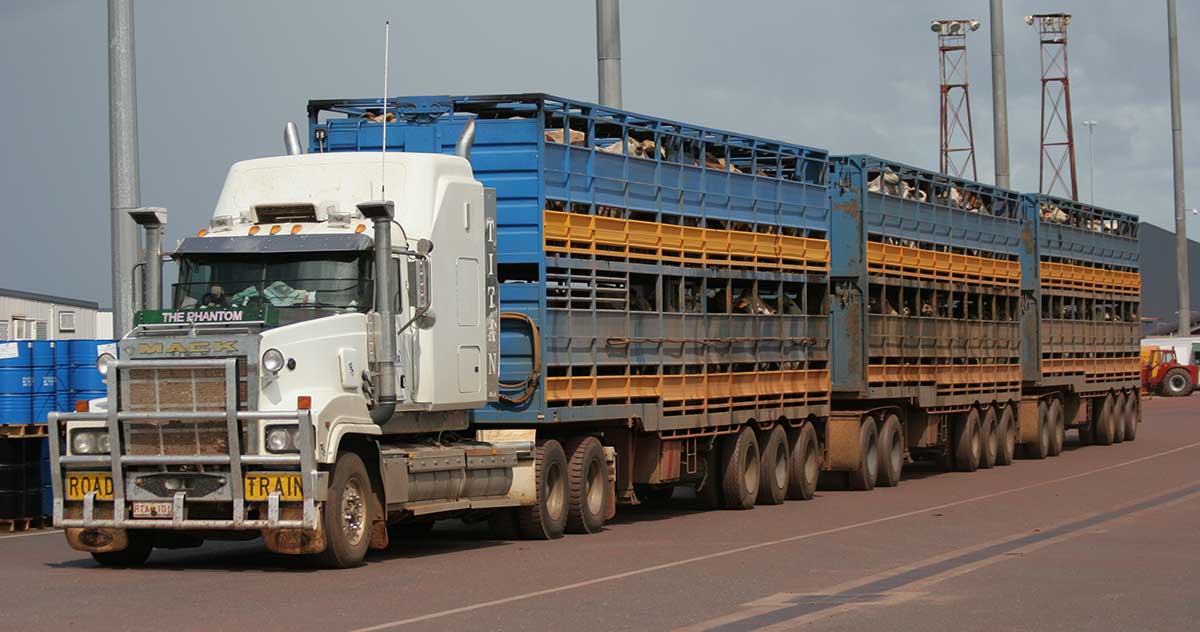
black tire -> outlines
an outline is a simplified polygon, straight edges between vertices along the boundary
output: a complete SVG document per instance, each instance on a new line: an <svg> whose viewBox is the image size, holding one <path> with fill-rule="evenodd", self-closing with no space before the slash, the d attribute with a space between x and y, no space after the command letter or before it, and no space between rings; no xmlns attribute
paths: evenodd
<svg viewBox="0 0 1200 632"><path fill-rule="evenodd" d="M1058 398L1052 398L1047 402L1046 409L1046 418L1047 430L1049 434L1048 456L1055 457L1061 454L1063 450L1065 439L1065 420L1063 416L1062 404Z"/></svg>
<svg viewBox="0 0 1200 632"><path fill-rule="evenodd" d="M981 422L978 409L973 408L965 414L961 416L955 430L955 468L961 472L975 472L979 466L981 451Z"/></svg>
<svg viewBox="0 0 1200 632"><path fill-rule="evenodd" d="M1000 466L1011 465L1014 461L1016 450L1017 429L1011 406L1006 405L1001 408L998 421L998 435L1000 439L995 463Z"/></svg>
<svg viewBox="0 0 1200 632"><path fill-rule="evenodd" d="M721 461L722 479L721 491L724 509L744 510L753 508L761 482L761 459L757 440L754 431L748 427L744 427L740 432L722 439Z"/></svg>
<svg viewBox="0 0 1200 632"><path fill-rule="evenodd" d="M1132 441L1136 440L1139 421L1140 421L1138 413L1139 403L1139 396L1137 392L1132 391L1127 393L1124 412L1125 416L1125 441Z"/></svg>
<svg viewBox="0 0 1200 632"><path fill-rule="evenodd" d="M1112 412L1113 444L1124 443L1124 421L1123 417L1125 396L1123 390L1110 393L1113 405Z"/></svg>
<svg viewBox="0 0 1200 632"><path fill-rule="evenodd" d="M537 501L534 505L521 507L517 511L518 527L522 538L530 540L546 540L560 538L563 534L566 526L568 510L567 491L567 467L566 458L561 444L556 440L550 439L543 442L535 448L535 482L537 493Z"/></svg>
<svg viewBox="0 0 1200 632"><path fill-rule="evenodd" d="M879 462L878 449L879 449L878 430L874 419L869 416L860 421L860 464L857 470L848 473L848 484L851 490L858 491L868 491L874 488L878 479Z"/></svg>
<svg viewBox="0 0 1200 632"><path fill-rule="evenodd" d="M996 463L999 451L1000 437L996 412L994 406L986 405L982 414L980 443L981 448L979 465L980 469L991 469Z"/></svg>
<svg viewBox="0 0 1200 632"><path fill-rule="evenodd" d="M607 466L603 446L594 435L572 439L567 447L568 463L567 471L568 511L565 531L569 533L586 534L595 533L603 529L605 510L609 500L609 484Z"/></svg>
<svg viewBox="0 0 1200 632"><path fill-rule="evenodd" d="M1040 400L1037 406L1037 438L1034 442L1022 445L1022 455L1024 458L1037 460L1044 459L1049 455L1050 443L1050 425L1047 421L1047 416L1048 412L1046 400Z"/></svg>
<svg viewBox="0 0 1200 632"><path fill-rule="evenodd" d="M1113 441L1113 435L1115 428L1113 421L1113 412L1114 404L1112 395L1106 395L1098 411L1094 411L1094 420L1092 424L1092 439L1095 444L1104 446L1111 445Z"/></svg>
<svg viewBox="0 0 1200 632"><path fill-rule="evenodd" d="M373 522L373 504L368 496L373 493L367 470L360 457L352 452L342 452L338 457L333 470L327 497L321 509L324 532L327 544L325 550L315 555L317 563L326 568L351 568L361 564L369 548L371 526Z"/></svg>
<svg viewBox="0 0 1200 632"><path fill-rule="evenodd" d="M1195 387L1190 374L1185 368L1177 367L1168 371L1164 376L1160 385L1160 390L1162 395L1170 397L1180 397L1190 395Z"/></svg>
<svg viewBox="0 0 1200 632"><path fill-rule="evenodd" d="M757 439L761 448L761 461L760 482L756 503L766 505L781 505L787 498L790 479L790 457L786 431L781 424L776 424L771 430L758 433Z"/></svg>
<svg viewBox="0 0 1200 632"><path fill-rule="evenodd" d="M723 500L721 490L722 473L720 461L721 440L714 441L705 458L705 469L704 478L697 487L696 494L699 501L703 507L714 510L722 508Z"/></svg>
<svg viewBox="0 0 1200 632"><path fill-rule="evenodd" d="M146 562L153 549L152 539L149 534L131 530L127 532L128 544L126 548L120 551L100 552L94 552L90 554L96 562L102 566L114 568L123 568L140 567Z"/></svg>
<svg viewBox="0 0 1200 632"><path fill-rule="evenodd" d="M899 417L894 413L888 413L879 429L879 440L877 485L881 487L896 487L901 481L904 459L904 444Z"/></svg>
<svg viewBox="0 0 1200 632"><path fill-rule="evenodd" d="M668 505L674 493L675 485L662 485L634 484L634 491L639 504L648 507L663 507Z"/></svg>
<svg viewBox="0 0 1200 632"><path fill-rule="evenodd" d="M797 432L791 433L790 470L788 493L788 498L792 500L809 500L814 498L821 472L820 455L816 431L812 423L805 423Z"/></svg>

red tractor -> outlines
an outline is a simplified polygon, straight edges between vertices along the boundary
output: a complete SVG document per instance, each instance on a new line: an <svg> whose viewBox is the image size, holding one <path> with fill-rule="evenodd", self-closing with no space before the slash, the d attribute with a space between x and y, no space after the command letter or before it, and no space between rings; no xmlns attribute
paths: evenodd
<svg viewBox="0 0 1200 632"><path fill-rule="evenodd" d="M1174 349L1143 348L1143 357L1141 373L1143 389L1152 393L1156 392L1166 396L1177 397L1190 395L1196 387L1198 380L1198 368L1196 364L1184 365L1179 363Z"/></svg>

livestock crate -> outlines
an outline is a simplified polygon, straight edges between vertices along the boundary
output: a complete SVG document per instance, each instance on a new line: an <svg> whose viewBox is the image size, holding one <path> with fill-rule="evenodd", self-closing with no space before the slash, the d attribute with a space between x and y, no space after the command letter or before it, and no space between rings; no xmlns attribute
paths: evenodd
<svg viewBox="0 0 1200 632"><path fill-rule="evenodd" d="M834 296L831 327L834 356L831 372L834 393L850 401L865 399L900 399L943 410L967 407L976 401L1005 401L1017 398L1020 390L1020 296L1023 252L1032 251L1032 243L1022 235L1026 227L1018 193L870 156L856 155L830 158L831 238L832 248L830 273Z"/></svg>
<svg viewBox="0 0 1200 632"><path fill-rule="evenodd" d="M470 158L476 177L497 194L498 270L502 311L527 316L501 319L501 380L510 399L532 381L534 389L527 401L499 403L475 412L477 423L505 423L639 419L645 429L666 431L727 425L753 418L824 416L828 405L828 322L829 208L825 187L827 151L713 129L542 94L402 97L382 99L313 101L309 103L310 145L314 151L380 151L387 119L387 150L450 153L467 120L476 120L476 137Z"/></svg>
<svg viewBox="0 0 1200 632"><path fill-rule="evenodd" d="M1069 386L1081 393L1100 393L1113 389L1134 387L1140 384L1140 288L1138 218L1133 215L1045 195L1023 194L1022 212L1036 228L1037 251L1028 270L1039 282L1027 285L1034 303L1040 307L1036 318L1037 339L1023 358L1023 373L1027 382L1039 386Z"/></svg>

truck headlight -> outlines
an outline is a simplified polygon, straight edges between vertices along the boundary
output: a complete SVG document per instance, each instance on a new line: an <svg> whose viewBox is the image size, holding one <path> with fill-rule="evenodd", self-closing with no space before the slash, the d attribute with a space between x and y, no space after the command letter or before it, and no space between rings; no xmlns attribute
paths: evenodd
<svg viewBox="0 0 1200 632"><path fill-rule="evenodd" d="M278 349L270 348L263 353L261 365L264 369L273 373L278 373L285 366L285 359L282 353Z"/></svg>
<svg viewBox="0 0 1200 632"><path fill-rule="evenodd" d="M108 361L117 359L112 354L106 353L101 353L97 359L96 364L98 372L103 376L107 377L108 367Z"/></svg>
<svg viewBox="0 0 1200 632"><path fill-rule="evenodd" d="M265 445L268 452L273 453L281 453L298 452L296 441L298 430L298 426L268 426L265 431Z"/></svg>
<svg viewBox="0 0 1200 632"><path fill-rule="evenodd" d="M87 455L108 453L110 450L110 444L107 429L82 429L71 432L71 445L73 454Z"/></svg>

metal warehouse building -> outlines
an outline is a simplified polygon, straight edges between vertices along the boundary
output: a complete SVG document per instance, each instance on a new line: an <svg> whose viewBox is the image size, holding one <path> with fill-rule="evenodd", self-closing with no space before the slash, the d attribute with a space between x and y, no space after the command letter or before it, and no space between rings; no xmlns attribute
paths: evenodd
<svg viewBox="0 0 1200 632"><path fill-rule="evenodd" d="M0 288L0 340L61 340L106 338L111 336L111 312L100 310L98 303L89 301L16 290Z"/></svg>

